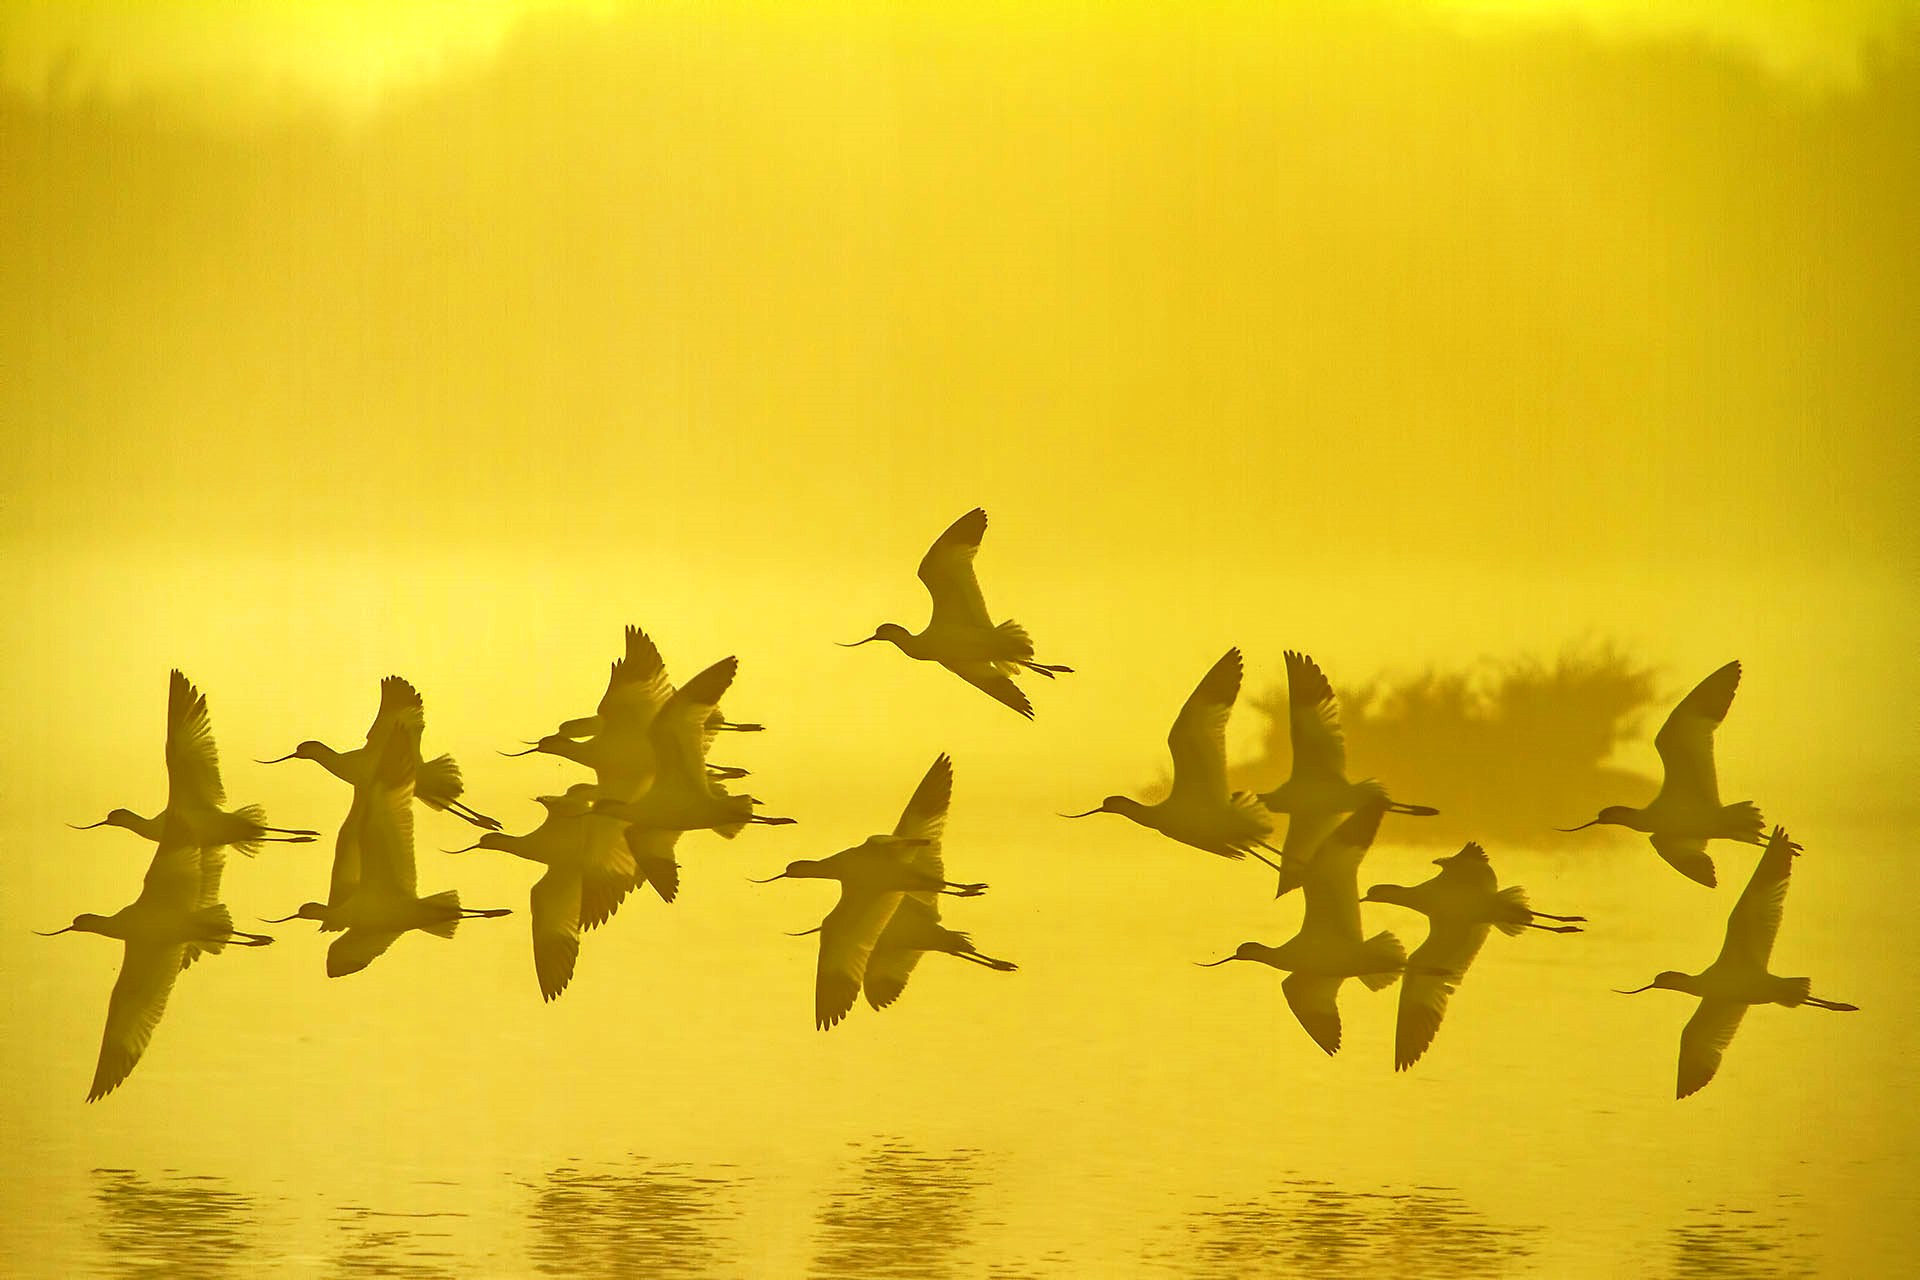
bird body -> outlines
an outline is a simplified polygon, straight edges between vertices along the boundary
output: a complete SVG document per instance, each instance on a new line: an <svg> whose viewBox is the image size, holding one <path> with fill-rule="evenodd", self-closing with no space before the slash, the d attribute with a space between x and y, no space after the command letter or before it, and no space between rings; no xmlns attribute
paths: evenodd
<svg viewBox="0 0 1920 1280"><path fill-rule="evenodd" d="M1716 1075L1724 1052L1749 1007L1763 1003L1791 1007L1808 1006L1837 1011L1856 1011L1856 1006L1812 996L1810 978L1776 976L1767 971L1771 953L1781 921L1794 858L1800 849L1776 826L1748 884L1730 914L1723 947L1713 963L1698 975L1666 970L1645 986L1627 994L1658 988L1682 991L1702 1001L1682 1033L1676 1081L1676 1097L1684 1098L1704 1087Z"/></svg>
<svg viewBox="0 0 1920 1280"><path fill-rule="evenodd" d="M379 746L395 719L405 708L424 709L424 700L411 683L401 677L389 675L380 682L380 704L362 746L342 752L316 740L301 741L289 755L260 762L268 765L294 759L312 760L340 781L356 787L370 780L378 762ZM430 761L422 761L415 772L415 798L431 808L451 813L476 826L497 831L499 823L458 800L465 787L458 766L450 755L443 754Z"/></svg>
<svg viewBox="0 0 1920 1280"><path fill-rule="evenodd" d="M1470 842L1456 854L1433 860L1442 871L1416 886L1374 885L1361 900L1403 905L1429 917L1429 935L1407 960L1399 998L1395 1050L1395 1070L1407 1070L1428 1050L1446 1011L1448 1001L1480 950L1492 927L1514 936L1530 928L1562 933L1577 932L1584 917L1547 915L1533 911L1520 887L1501 888L1482 846ZM1551 925L1538 923L1535 917L1563 922Z"/></svg>
<svg viewBox="0 0 1920 1280"><path fill-rule="evenodd" d="M1372 990L1390 985L1406 966L1406 954L1390 931L1363 938L1356 873L1386 808L1376 801L1359 809L1325 840L1309 867L1303 885L1305 913L1297 936L1276 947L1247 941L1215 966L1231 960L1255 961L1290 972L1281 989L1299 1023L1328 1055L1338 1052L1342 1029L1337 1006L1338 988L1349 978L1358 978Z"/></svg>
<svg viewBox="0 0 1920 1280"><path fill-rule="evenodd" d="M1108 796L1095 810L1063 816L1079 818L1102 812L1117 813L1179 842L1234 861L1252 855L1280 869L1257 850L1279 853L1265 842L1272 829L1271 817L1255 797L1245 792L1229 792L1226 772L1225 729L1242 681L1243 665L1239 649L1230 649L1209 670L1186 700L1167 738L1174 774L1166 797L1151 805L1125 796Z"/></svg>
<svg viewBox="0 0 1920 1280"><path fill-rule="evenodd" d="M1705 846L1711 839L1728 839L1755 845L1762 844L1763 819L1760 810L1749 800L1724 805L1720 803L1712 737L1728 711L1741 676L1741 664L1734 660L1707 676L1673 710L1654 740L1665 769L1661 789L1652 801L1640 808L1620 805L1604 807L1595 819L1568 832L1595 825L1617 825L1648 834L1656 853L1689 878L1712 888L1717 882L1716 870Z"/></svg>
<svg viewBox="0 0 1920 1280"><path fill-rule="evenodd" d="M1346 777L1345 745L1331 684L1310 656L1287 650L1289 736L1292 750L1291 774L1279 787L1257 797L1269 814L1290 814L1287 833L1281 847L1281 875L1276 897L1300 885L1319 846L1347 814L1377 802L1387 811L1430 817L1438 811L1426 806L1399 804L1390 800L1383 785L1371 779L1351 783Z"/></svg>
<svg viewBox="0 0 1920 1280"><path fill-rule="evenodd" d="M1012 678L1022 670L1052 678L1073 669L1034 661L1035 649L1027 631L1011 619L995 624L989 615L973 564L987 525L985 510L977 507L958 518L934 542L919 564L918 575L930 594L932 610L928 625L917 634L896 623L884 623L870 636L845 647L854 647L877 640L893 643L911 659L936 662L1026 718L1033 719L1032 703Z"/></svg>

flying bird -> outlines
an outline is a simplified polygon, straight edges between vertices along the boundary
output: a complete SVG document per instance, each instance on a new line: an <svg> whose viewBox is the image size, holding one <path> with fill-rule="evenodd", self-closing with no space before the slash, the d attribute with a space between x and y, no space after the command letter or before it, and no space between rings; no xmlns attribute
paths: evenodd
<svg viewBox="0 0 1920 1280"><path fill-rule="evenodd" d="M1433 860L1441 872L1414 886L1384 884L1371 886L1361 901L1397 904L1428 915L1430 926L1426 940L1409 956L1400 990L1394 1059L1396 1071L1408 1069L1427 1051L1446 1012L1448 1001L1483 945L1491 926L1512 937L1530 928L1560 933L1579 932L1585 917L1553 915L1532 910L1523 889L1517 886L1500 889L1487 855L1478 843L1467 843L1458 853Z"/></svg>
<svg viewBox="0 0 1920 1280"><path fill-rule="evenodd" d="M1385 931L1363 940L1356 872L1386 810L1384 800L1367 801L1328 837L1310 864L1304 884L1305 910L1301 928L1294 938L1276 947L1253 942L1242 943L1231 956L1202 966L1213 967L1234 960L1253 961L1291 972L1281 985L1284 996L1300 1024L1328 1055L1336 1054L1341 1044L1341 1024L1337 1004L1338 989L1346 979L1357 977L1371 990L1380 990L1398 978L1407 961L1404 950L1393 934Z"/></svg>
<svg viewBox="0 0 1920 1280"><path fill-rule="evenodd" d="M1073 668L1034 662L1034 646L1026 631L1012 619L995 624L989 615L973 564L988 522L984 509L975 508L957 519L937 538L921 561L917 572L933 602L930 621L920 633L912 633L898 623L882 623L870 637L842 645L853 648L876 640L891 642L911 658L936 662L1026 718L1033 719L1033 705L1011 677L1023 669L1051 678Z"/></svg>
<svg viewBox="0 0 1920 1280"><path fill-rule="evenodd" d="M235 931L228 908L218 902L219 851L192 844L185 820L167 814L156 851L137 900L111 916L80 914L67 926L43 937L71 931L87 932L117 939L125 944L120 973L112 992L99 1057L87 1099L88 1103L108 1095L124 1081L141 1058L163 1014L178 973L198 954L221 952L227 944L262 946L273 942L270 936Z"/></svg>
<svg viewBox="0 0 1920 1280"><path fill-rule="evenodd" d="M971 897L986 892L986 884L947 882L943 870L920 863L916 855L937 843L946 813L943 803L936 815L930 804L944 796L926 795L927 809L915 808L927 788L924 782L903 817L899 827L921 831L918 835L871 835L863 843L818 860L796 860L764 884L783 878L836 880L842 885L838 902L817 929L820 939L815 994L815 1027L824 1031L838 1024L851 1009L865 981L871 956L906 893L919 892Z"/></svg>
<svg viewBox="0 0 1920 1280"><path fill-rule="evenodd" d="M1706 850L1708 840L1719 838L1760 846L1763 821L1760 810L1750 801L1721 805L1713 753L1714 733L1727 714L1741 677L1741 664L1734 660L1706 677L1673 710L1654 740L1664 767L1662 788L1650 803L1641 808L1619 805L1604 807L1593 821L1561 831L1577 831L1597 824L1618 825L1649 834L1656 853L1687 877L1711 888L1717 883L1714 865Z"/></svg>
<svg viewBox="0 0 1920 1280"><path fill-rule="evenodd" d="M1281 875L1276 897L1297 887L1320 844L1339 824L1342 817L1368 802L1383 801L1387 812L1421 816L1437 815L1436 808L1392 802L1380 782L1370 779L1355 783L1347 781L1345 745L1332 686L1312 658L1302 653L1287 650L1285 660L1288 679L1288 713L1292 758L1290 776L1277 788L1257 797L1269 813L1290 815L1287 833L1281 848Z"/></svg>
<svg viewBox="0 0 1920 1280"><path fill-rule="evenodd" d="M363 745L343 753L317 740L301 741L289 755L258 762L269 765L295 759L313 760L335 777L353 787L370 778L378 749L394 719L406 708L424 711L424 701L411 682L392 674L380 681L380 703ZM445 811L483 829L499 830L500 822L475 810L458 799L465 789L460 770L451 755L443 754L430 761L423 761L416 772L415 798L433 809Z"/></svg>
<svg viewBox="0 0 1920 1280"><path fill-rule="evenodd" d="M980 954L967 933L946 928L940 921L939 892L930 888L905 891L869 954L862 982L862 994L874 1010L886 1008L899 998L922 954L937 951L996 971L1009 972L1018 968L1013 963ZM932 881L946 882L941 843L952 790L951 758L942 753L931 766L905 808L893 834L903 840L924 839L926 843L908 850L906 864Z"/></svg>
<svg viewBox="0 0 1920 1280"><path fill-rule="evenodd" d="M1814 997L1809 977L1781 978L1768 973L1769 958L1782 920L1793 860L1801 848L1776 826L1748 884L1730 914L1723 947L1713 964L1697 975L1665 970L1644 987L1621 993L1633 994L1657 988L1680 991L1698 997L1701 1003L1682 1032L1675 1097L1684 1099L1713 1080L1722 1058L1750 1005L1777 1004L1792 1008L1804 1005L1835 1011L1857 1011L1858 1006Z"/></svg>
<svg viewBox="0 0 1920 1280"><path fill-rule="evenodd" d="M125 808L114 808L102 821L75 828L90 829L105 825L123 827L155 843L162 841L171 823L179 823L178 838L196 848L234 847L252 857L263 842L310 843L319 832L305 829L283 829L266 825L264 810L255 804L228 811L206 699L177 668L170 673L167 731L165 757L169 781L168 804L161 812L148 819Z"/></svg>
<svg viewBox="0 0 1920 1280"><path fill-rule="evenodd" d="M417 892L412 812L422 719L418 708L404 708L395 717L376 758L372 778L356 787L356 799L347 821L355 826L353 842L358 852L358 876L350 891L338 901L305 904L292 918L318 919L324 930L345 931L328 949L325 971L333 978L363 970L405 933L416 929L444 938L453 937L461 918L507 916L508 909L463 909L457 891L447 890L421 898Z"/></svg>
<svg viewBox="0 0 1920 1280"><path fill-rule="evenodd" d="M1150 805L1119 794L1106 797L1098 808L1064 817L1079 818L1099 813L1117 813L1174 840L1237 861L1250 854L1279 871L1282 866L1258 851L1282 852L1265 842L1272 829L1272 818L1251 793L1227 790L1225 729L1242 682L1243 668L1241 652L1231 649L1214 664L1186 700L1167 737L1174 770L1171 787L1166 797Z"/></svg>

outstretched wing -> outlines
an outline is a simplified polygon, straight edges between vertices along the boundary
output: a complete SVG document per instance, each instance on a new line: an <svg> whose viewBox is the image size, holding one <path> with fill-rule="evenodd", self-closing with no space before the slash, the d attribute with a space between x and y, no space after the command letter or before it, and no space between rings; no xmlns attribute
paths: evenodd
<svg viewBox="0 0 1920 1280"><path fill-rule="evenodd" d="M822 922L816 983L816 1028L825 1030L837 1024L849 1012L861 988L874 946L893 914L902 896L897 892L872 892L843 887L840 901Z"/></svg>
<svg viewBox="0 0 1920 1280"><path fill-rule="evenodd" d="M609 727L609 722L623 720L643 726L673 694L662 657L654 643L639 627L630 625L625 629L626 647L623 657L611 665L608 687L597 708L602 733Z"/></svg>
<svg viewBox="0 0 1920 1280"><path fill-rule="evenodd" d="M1677 705L1655 738L1655 746L1663 762L1665 775L1661 793L1716 807L1720 804L1713 753L1713 733L1726 716L1741 676L1741 665L1736 659L1709 675Z"/></svg>
<svg viewBox="0 0 1920 1280"><path fill-rule="evenodd" d="M903 894L872 949L863 981L864 997L875 1010L887 1007L899 997L923 952L913 942L938 931L939 912L937 891L920 890ZM937 881L946 879L940 841L951 799L952 771L950 758L943 754L934 761L903 812L893 834L900 838L928 840L929 844L912 849L905 860L912 869Z"/></svg>
<svg viewBox="0 0 1920 1280"><path fill-rule="evenodd" d="M1650 835L1650 842L1657 853L1671 865L1692 880L1710 887L1717 885L1717 877L1712 859L1706 852L1707 839L1659 834Z"/></svg>
<svg viewBox="0 0 1920 1280"><path fill-rule="evenodd" d="M1337 706L1330 683L1312 658L1302 653L1287 650L1285 658L1289 690L1289 727L1292 750L1292 777L1299 778L1311 776L1344 783L1346 762L1344 739L1337 717Z"/></svg>
<svg viewBox="0 0 1920 1280"><path fill-rule="evenodd" d="M362 970L392 945L401 935L401 931L350 928L332 943L326 956L326 972L329 977L344 976Z"/></svg>
<svg viewBox="0 0 1920 1280"><path fill-rule="evenodd" d="M169 779L169 810L177 813L192 807L223 809L226 801L206 699L177 668L170 673L167 738L165 756Z"/></svg>
<svg viewBox="0 0 1920 1280"><path fill-rule="evenodd" d="M1207 672L1183 705L1167 738L1174 769L1170 798L1190 796L1196 799L1221 799L1227 796L1225 741L1226 725L1241 686L1243 667L1241 652L1235 648L1228 650Z"/></svg>
<svg viewBox="0 0 1920 1280"><path fill-rule="evenodd" d="M712 793L712 784L705 767L705 755L714 732L710 726L719 702L735 677L739 659L730 655L702 671L671 695L652 720L648 732L660 773L670 771L678 775L680 782L696 793Z"/></svg>
<svg viewBox="0 0 1920 1280"><path fill-rule="evenodd" d="M1337 1003L1337 995L1342 979L1294 973L1283 981L1282 990L1296 1018L1316 1043L1329 1055L1337 1053L1341 1043L1341 1026Z"/></svg>
<svg viewBox="0 0 1920 1280"><path fill-rule="evenodd" d="M1303 885L1305 904L1300 937L1320 939L1333 946L1357 946L1361 941L1361 926L1356 875L1364 853L1336 832L1323 843L1307 868Z"/></svg>
<svg viewBox="0 0 1920 1280"><path fill-rule="evenodd" d="M543 1000L551 1001L564 991L573 974L580 945L581 917L581 875L575 868L555 863L534 885L530 893L531 930L534 965Z"/></svg>
<svg viewBox="0 0 1920 1280"><path fill-rule="evenodd" d="M1710 1082L1718 1070L1725 1050L1734 1036L1748 1007L1745 1003L1707 997L1682 1031L1677 1073L1676 1098L1684 1098L1696 1092Z"/></svg>
<svg viewBox="0 0 1920 1280"><path fill-rule="evenodd" d="M410 708L424 712L424 700L408 680L392 674L380 681L380 700L376 715L367 732L366 742L377 753L384 744L386 736L402 712Z"/></svg>
<svg viewBox="0 0 1920 1280"><path fill-rule="evenodd" d="M1763 973L1766 969L1783 915L1795 849L1783 829L1776 827L1748 883L1729 916L1727 931L1719 964L1739 954Z"/></svg>
<svg viewBox="0 0 1920 1280"><path fill-rule="evenodd" d="M1486 924L1468 925L1436 918L1426 939L1407 961L1400 992L1396 1027L1395 1070L1407 1070L1428 1050L1446 1011L1448 1000L1483 945L1489 931Z"/></svg>
<svg viewBox="0 0 1920 1280"><path fill-rule="evenodd" d="M975 508L957 519L935 541L920 562L918 576L928 589L932 602L931 629L976 628L990 629L992 625L974 569L974 560L987 525L987 516L983 509Z"/></svg>
<svg viewBox="0 0 1920 1280"><path fill-rule="evenodd" d="M358 834L362 882L395 889L408 898L417 896L412 809L422 721L418 708L404 708L398 713L392 731L388 734L364 796L356 794L355 807L362 809Z"/></svg>
<svg viewBox="0 0 1920 1280"><path fill-rule="evenodd" d="M126 944L122 968L112 992L98 1061L87 1101L95 1101L113 1091L127 1077L142 1056L163 1013L176 976L183 966L184 945L131 941Z"/></svg>
<svg viewBox="0 0 1920 1280"><path fill-rule="evenodd" d="M984 660L962 662L942 661L942 665L969 683L1028 719L1034 719L1033 708L1029 698L1012 680L993 663Z"/></svg>

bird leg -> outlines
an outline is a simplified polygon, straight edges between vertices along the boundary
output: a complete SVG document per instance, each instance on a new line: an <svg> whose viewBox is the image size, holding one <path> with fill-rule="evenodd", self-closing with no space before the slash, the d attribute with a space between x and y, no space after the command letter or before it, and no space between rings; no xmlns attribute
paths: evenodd
<svg viewBox="0 0 1920 1280"><path fill-rule="evenodd" d="M749 816L747 821L754 824L773 825L790 825L797 824L797 820L790 817L783 817L754 814Z"/></svg>
<svg viewBox="0 0 1920 1280"><path fill-rule="evenodd" d="M1050 679L1054 678L1056 674L1064 673L1068 674L1073 673L1073 668L1062 665L1052 665L1022 660L1018 664L1025 669L1045 676Z"/></svg>
<svg viewBox="0 0 1920 1280"><path fill-rule="evenodd" d="M1266 849L1278 855L1281 851L1262 841L1256 842L1258 848L1249 847L1245 851L1261 861L1277 872L1282 871L1281 864L1268 858L1257 850Z"/></svg>
<svg viewBox="0 0 1920 1280"><path fill-rule="evenodd" d="M1007 972L1016 971L1018 966L1014 963L989 957L976 952L953 952L958 958L982 965L996 971Z"/></svg>
<svg viewBox="0 0 1920 1280"><path fill-rule="evenodd" d="M941 881L943 886L938 892L962 897L979 896L985 892L989 886L984 883L960 883Z"/></svg>
<svg viewBox="0 0 1920 1280"><path fill-rule="evenodd" d="M499 917L511 914L511 909L483 909L461 908L460 913L460 918L490 918Z"/></svg>
<svg viewBox="0 0 1920 1280"><path fill-rule="evenodd" d="M1524 927L1558 933L1574 933L1583 931L1579 925L1548 925L1531 922L1527 922Z"/></svg>
<svg viewBox="0 0 1920 1280"><path fill-rule="evenodd" d="M447 811L473 825L492 831L501 830L501 824L496 820L475 810L458 800L449 800L445 807Z"/></svg>
<svg viewBox="0 0 1920 1280"><path fill-rule="evenodd" d="M301 836L311 838L318 836L320 832L310 829L295 829L277 828L269 826L261 826L260 831L268 833L275 833L287 836Z"/></svg>
<svg viewBox="0 0 1920 1280"><path fill-rule="evenodd" d="M1571 915L1557 915L1536 910L1532 910L1531 915L1544 919L1557 921L1565 923L1587 923L1587 918L1583 916Z"/></svg>
<svg viewBox="0 0 1920 1280"><path fill-rule="evenodd" d="M249 933L232 929L227 940L229 944L248 946L262 946L271 944L274 940L272 936Z"/></svg>
<svg viewBox="0 0 1920 1280"><path fill-rule="evenodd" d="M1809 996L1803 1003L1819 1008L1837 1011L1857 1011L1859 1006Z"/></svg>
<svg viewBox="0 0 1920 1280"><path fill-rule="evenodd" d="M1387 811L1393 813L1414 816L1438 816L1439 810L1429 806L1404 804L1390 801L1387 805Z"/></svg>

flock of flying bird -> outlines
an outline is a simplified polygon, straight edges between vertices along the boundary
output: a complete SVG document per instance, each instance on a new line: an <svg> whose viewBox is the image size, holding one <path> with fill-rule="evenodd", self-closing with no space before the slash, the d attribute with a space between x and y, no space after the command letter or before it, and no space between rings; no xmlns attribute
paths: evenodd
<svg viewBox="0 0 1920 1280"><path fill-rule="evenodd" d="M462 776L450 756L422 759L423 699L405 679L388 676L364 744L345 753L309 740L275 761L309 759L352 788L351 807L337 834L327 895L274 922L307 919L340 936L327 948L326 971L333 978L362 970L409 930L451 938L462 918L506 916L508 910L463 908L456 890L419 895L413 845L414 801L484 829L472 850L503 851L546 867L529 894L534 969L544 1000L561 995L575 970L582 932L606 923L642 880L669 904L678 894L677 844L685 832L712 831L729 840L747 827L795 821L756 813L757 799L725 788L747 771L707 759L719 733L760 731L719 712L739 664L728 656L675 689L654 642L631 626L595 714L566 721L525 750L562 757L590 769L595 779L536 799L547 812L537 828L517 837L462 801ZM1246 941L1222 961L1254 961L1288 972L1281 992L1304 1029L1328 1055L1341 1048L1338 990L1349 977L1376 991L1401 981L1394 1067L1410 1068L1431 1046L1452 995L1491 931L1578 933L1585 918L1534 911L1520 887L1501 888L1484 849L1473 843L1435 862L1441 871L1421 884L1358 887L1358 871L1385 815L1433 816L1434 808L1393 802L1378 781L1349 782L1332 686L1309 656L1287 652L1291 776L1265 795L1229 790L1224 733L1243 678L1242 655L1232 648L1211 667L1182 707L1169 734L1173 783L1154 804L1115 794L1082 815L1118 813L1177 842L1229 859L1257 858L1278 872L1277 897L1300 888L1305 904L1300 932L1277 947ZM126 944L88 1102L109 1094L133 1070L158 1024L177 975L201 955L274 940L236 929L219 896L226 849L317 840L317 830L271 827L257 805L228 809L205 697L176 669L169 685L166 808L151 818L118 808L97 824L123 827L158 845L137 900L112 916L80 915L65 929L111 936ZM1592 821L1646 832L1659 855L1699 884L1715 885L1710 839L1765 846L1731 915L1721 955L1702 973L1661 972L1646 987L1688 992L1701 1002L1682 1034L1676 1094L1684 1098L1710 1081L1747 1008L1758 1003L1852 1011L1854 1006L1811 996L1810 981L1767 972L1797 846L1779 827L1763 841L1761 813L1752 803L1720 804L1711 745L1741 677L1738 661L1711 673L1675 708L1654 740L1666 771L1660 793L1645 807L1608 806ZM819 926L814 1022L822 1030L840 1023L862 994L876 1011L896 1001L923 953L941 952L995 971L1014 970L941 922L940 897L979 897L986 884L948 881L940 844L952 794L952 763L935 758L892 830L822 859L793 861L775 878L837 880L841 897ZM1033 642L1017 623L991 621L973 568L987 515L975 508L936 539L918 567L933 602L930 623L918 634L889 622L855 645L888 640L912 658L936 662L1026 718L1035 713L1013 677L1026 671L1052 679L1072 668L1035 662ZM1390 931L1363 936L1360 903L1396 904L1429 917L1429 934L1410 956ZM1279 814L1289 819L1280 845L1269 843Z"/></svg>

